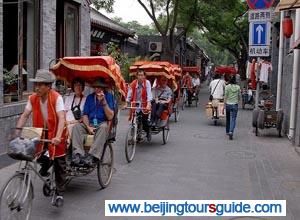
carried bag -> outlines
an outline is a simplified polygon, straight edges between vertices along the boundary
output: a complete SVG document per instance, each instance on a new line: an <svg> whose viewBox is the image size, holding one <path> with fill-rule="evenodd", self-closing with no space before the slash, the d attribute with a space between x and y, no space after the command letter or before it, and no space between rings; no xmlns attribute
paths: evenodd
<svg viewBox="0 0 300 220"><path fill-rule="evenodd" d="M213 99L213 95L221 79L220 79L215 87L213 91L209 97L209 100L212 101Z"/></svg>
<svg viewBox="0 0 300 220"><path fill-rule="evenodd" d="M79 104L74 106L75 94L73 100L71 108L71 110L75 119L76 120L80 120L81 118L81 112L80 105L82 100L82 96L80 99L80 100Z"/></svg>

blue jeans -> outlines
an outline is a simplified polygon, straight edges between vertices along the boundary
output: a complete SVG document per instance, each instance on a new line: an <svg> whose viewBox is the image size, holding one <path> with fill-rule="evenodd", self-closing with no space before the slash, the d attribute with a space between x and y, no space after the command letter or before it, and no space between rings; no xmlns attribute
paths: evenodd
<svg viewBox="0 0 300 220"><path fill-rule="evenodd" d="M238 104L226 104L226 133L229 134L227 133L233 134L236 125L236 121L238 109Z"/></svg>

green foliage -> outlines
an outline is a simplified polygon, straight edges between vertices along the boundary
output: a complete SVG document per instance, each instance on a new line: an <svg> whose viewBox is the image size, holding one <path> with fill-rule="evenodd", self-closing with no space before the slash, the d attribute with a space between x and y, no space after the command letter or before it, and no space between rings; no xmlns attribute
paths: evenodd
<svg viewBox="0 0 300 220"><path fill-rule="evenodd" d="M125 80L128 82L130 78L129 75L129 67L133 64L134 60L128 57L128 55L121 52L121 51L117 45L111 42L107 45L107 49L108 55L112 56L116 61L116 63L120 66L121 72Z"/></svg>
<svg viewBox="0 0 300 220"><path fill-rule="evenodd" d="M5 86L9 86L14 84L18 82L18 77L17 75L13 73L8 71L9 70L4 69L3 72L3 81Z"/></svg>
<svg viewBox="0 0 300 220"><path fill-rule="evenodd" d="M115 18L111 19L115 21L124 27L131 30L136 31L134 32L138 35L154 35L158 34L158 33L153 25L142 25L137 21L132 21L126 22L122 21L122 18L118 17L113 17Z"/></svg>
<svg viewBox="0 0 300 220"><path fill-rule="evenodd" d="M101 9L105 9L108 12L113 12L113 5L115 1L116 0L92 0L93 5L94 5L97 10Z"/></svg>
<svg viewBox="0 0 300 220"><path fill-rule="evenodd" d="M202 31L204 35L208 40L211 43L224 50L226 50L234 56L239 66L239 68L242 78L245 74L245 64L247 59L248 47L247 43L248 41L248 23L246 15L247 7L245 1L239 0L226 0L228 1L218 0L210 1L200 0L199 12L195 22Z"/></svg>
<svg viewBox="0 0 300 220"><path fill-rule="evenodd" d="M234 57L226 50L209 42L203 33L202 33L198 30L194 30L189 36L199 47L205 51L210 58L212 63L226 65L232 64L234 60Z"/></svg>

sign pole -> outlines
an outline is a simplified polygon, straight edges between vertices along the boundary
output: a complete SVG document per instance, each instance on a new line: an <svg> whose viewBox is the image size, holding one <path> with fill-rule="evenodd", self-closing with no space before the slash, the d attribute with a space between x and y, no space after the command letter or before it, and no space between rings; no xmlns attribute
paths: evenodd
<svg viewBox="0 0 300 220"><path fill-rule="evenodd" d="M258 111L259 107L258 109L259 99L259 79L258 81L259 77L260 69L259 70L258 66L259 68L258 61L260 61L260 57L257 58L257 63L255 65L257 64L257 69L255 70L256 76L256 89L255 104L255 109L257 109Z"/></svg>

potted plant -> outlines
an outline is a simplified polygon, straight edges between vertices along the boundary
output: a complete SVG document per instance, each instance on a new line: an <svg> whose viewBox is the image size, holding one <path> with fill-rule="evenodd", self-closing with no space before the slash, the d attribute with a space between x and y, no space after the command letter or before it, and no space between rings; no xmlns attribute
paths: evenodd
<svg viewBox="0 0 300 220"><path fill-rule="evenodd" d="M4 92L4 102L11 102L11 98L13 90L14 91L16 91L16 88L18 80L18 76L12 72L10 72L5 69L3 70L3 74Z"/></svg>

